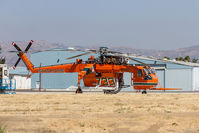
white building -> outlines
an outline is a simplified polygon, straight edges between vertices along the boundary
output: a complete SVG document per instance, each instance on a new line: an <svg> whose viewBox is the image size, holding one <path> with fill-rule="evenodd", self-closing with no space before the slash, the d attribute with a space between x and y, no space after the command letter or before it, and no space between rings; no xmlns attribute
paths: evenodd
<svg viewBox="0 0 199 133"><path fill-rule="evenodd" d="M22 89L31 89L31 78L27 78L28 74L28 72L26 68L24 67L17 67L16 69L10 68L9 71L9 78L12 79L16 80L16 88L17 90Z"/></svg>

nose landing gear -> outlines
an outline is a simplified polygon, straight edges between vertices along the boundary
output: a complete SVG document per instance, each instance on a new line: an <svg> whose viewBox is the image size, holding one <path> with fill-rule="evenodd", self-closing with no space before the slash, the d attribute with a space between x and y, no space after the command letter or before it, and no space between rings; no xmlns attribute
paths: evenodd
<svg viewBox="0 0 199 133"><path fill-rule="evenodd" d="M147 91L145 90L141 92L143 93L141 94L147 94Z"/></svg>
<svg viewBox="0 0 199 133"><path fill-rule="evenodd" d="M76 94L80 93L84 93L83 92L80 86L79 85L76 91Z"/></svg>

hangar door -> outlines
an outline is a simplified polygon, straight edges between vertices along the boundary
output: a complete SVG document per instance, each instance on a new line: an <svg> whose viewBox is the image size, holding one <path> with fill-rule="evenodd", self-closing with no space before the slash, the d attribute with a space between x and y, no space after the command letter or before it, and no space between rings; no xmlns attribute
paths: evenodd
<svg viewBox="0 0 199 133"><path fill-rule="evenodd" d="M193 81L193 86L192 90L195 91L199 91L199 67L194 67L193 70L193 79L192 83Z"/></svg>
<svg viewBox="0 0 199 133"><path fill-rule="evenodd" d="M168 69L167 68L166 73L165 77L166 75L165 82L166 83L165 86L167 88L179 88L183 90L181 91L192 91L192 69Z"/></svg>
<svg viewBox="0 0 199 133"><path fill-rule="evenodd" d="M156 71L158 78L159 83L161 87L165 87L165 69L156 69Z"/></svg>

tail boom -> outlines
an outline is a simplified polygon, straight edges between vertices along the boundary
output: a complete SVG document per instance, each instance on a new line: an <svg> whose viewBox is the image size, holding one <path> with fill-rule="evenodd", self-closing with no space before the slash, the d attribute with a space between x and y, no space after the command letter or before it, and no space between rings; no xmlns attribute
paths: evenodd
<svg viewBox="0 0 199 133"><path fill-rule="evenodd" d="M34 66L30 61L25 54L26 53L21 52L20 55L22 56L20 56L27 68L33 73L34 73L35 69L34 70Z"/></svg>

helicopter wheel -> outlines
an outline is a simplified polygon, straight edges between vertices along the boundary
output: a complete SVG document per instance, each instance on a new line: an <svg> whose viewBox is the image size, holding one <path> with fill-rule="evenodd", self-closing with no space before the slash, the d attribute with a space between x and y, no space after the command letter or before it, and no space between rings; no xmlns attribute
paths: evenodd
<svg viewBox="0 0 199 133"><path fill-rule="evenodd" d="M6 92L2 89L0 89L0 94L4 94Z"/></svg>
<svg viewBox="0 0 199 133"><path fill-rule="evenodd" d="M83 93L83 92L80 86L79 86L76 91L76 95L78 93Z"/></svg>
<svg viewBox="0 0 199 133"><path fill-rule="evenodd" d="M145 90L141 92L143 93L141 94L147 94L147 91Z"/></svg>

